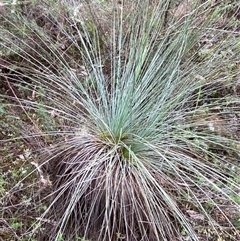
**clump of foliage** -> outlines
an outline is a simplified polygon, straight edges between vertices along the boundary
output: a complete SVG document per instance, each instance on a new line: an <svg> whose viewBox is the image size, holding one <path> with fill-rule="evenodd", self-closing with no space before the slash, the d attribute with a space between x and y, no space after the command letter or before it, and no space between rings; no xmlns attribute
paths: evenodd
<svg viewBox="0 0 240 241"><path fill-rule="evenodd" d="M178 239L199 240L197 231L194 227L196 221L212 228L220 238L224 231L223 224L234 230L233 240L239 240L237 228L224 208L226 203L235 209L239 210L239 203L236 199L240 190L238 158L240 154L238 131L239 107L239 87L236 82L239 72L237 54L240 48L234 29L226 33L221 29L217 29L218 19L209 1L191 1L187 8L179 7L175 1L92 1L58 1L54 3L48 0L41 4L18 2L19 6L8 5L4 11L12 11L12 16L2 12L0 65L2 70L0 76L6 88L11 86L12 95L2 94L5 101L24 110L27 126L34 126L33 130L26 129L16 138L22 137L30 142L38 138L43 142L38 164L34 161L35 171L40 174L42 184L52 191L41 202L48 206L26 235L42 240L77 240L110 241L114 240L139 241L171 240ZM43 175L43 167L48 172L49 180ZM212 32L215 36L206 40ZM19 86L25 90L19 94Z"/></svg>

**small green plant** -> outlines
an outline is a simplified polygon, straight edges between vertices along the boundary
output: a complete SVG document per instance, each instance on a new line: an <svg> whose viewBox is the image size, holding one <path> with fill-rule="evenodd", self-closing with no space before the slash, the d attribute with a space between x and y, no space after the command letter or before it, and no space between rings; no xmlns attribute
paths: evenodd
<svg viewBox="0 0 240 241"><path fill-rule="evenodd" d="M235 195L231 196L232 199L233 200L237 203L240 204L240 196L238 195Z"/></svg>
<svg viewBox="0 0 240 241"><path fill-rule="evenodd" d="M238 141L235 127L239 114L239 97L234 89L231 93L236 98L226 98L225 92L231 88L234 78L240 69L226 67L238 62L237 55L230 52L222 56L223 48L233 48L228 42L234 35L225 35L215 27L219 12L213 14L208 2L196 1L181 12L174 1L96 1L70 2L62 0L55 3L47 1L30 12L28 5L15 12L14 19L7 15L3 16L4 23L9 27L1 26L1 30L4 34L1 46L10 52L0 64L4 70L0 76L15 86L24 85L25 92L15 93L14 97L4 94L0 97L16 106L20 106L25 116L23 121L32 127L30 132L22 133L23 137L29 139L39 137L45 140L42 151L38 151L39 166L35 169L40 178L40 184L51 191L38 202L44 206L50 198L47 207L31 228L32 238L54 241L88 240L95 241L116 241L122 239L128 241L154 241L179 239L184 241L183 235L194 241L200 240L193 223L199 219L204 220L214 230L223 226L217 217L212 214L210 206L219 210L227 224L235 230L234 223L228 219L221 204L223 200L228 200L237 211L239 204L236 199L240 186L235 177L240 174L237 168L239 157ZM211 31L222 40L209 49L202 42L205 35L209 33L209 26L213 26ZM50 174L51 184L45 181L41 169L46 169ZM199 57L199 52L204 47L207 54ZM24 172L28 169L21 168L21 175L31 175ZM11 71L11 62L16 63L16 68ZM237 115L235 123L232 114ZM22 24L25 30L20 32ZM238 234L234 240L240 239ZM38 118L31 118L35 114ZM50 137L51 141L46 141Z"/></svg>
<svg viewBox="0 0 240 241"><path fill-rule="evenodd" d="M22 227L23 225L23 223L21 222L13 222L11 225L13 229L18 229Z"/></svg>

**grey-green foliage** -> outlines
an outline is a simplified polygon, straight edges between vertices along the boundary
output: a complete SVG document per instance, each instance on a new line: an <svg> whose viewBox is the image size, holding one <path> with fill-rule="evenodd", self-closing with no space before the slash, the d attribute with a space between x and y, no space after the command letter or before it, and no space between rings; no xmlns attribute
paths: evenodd
<svg viewBox="0 0 240 241"><path fill-rule="evenodd" d="M206 204L206 200L221 213L233 230L236 229L220 203L226 200L237 209L239 205L235 198L239 191L240 185L236 178L239 173L237 166L239 154L239 148L236 128L239 113L237 88L231 89L239 73L235 43L232 47L234 35L226 35L214 27L218 23L207 3L193 2L185 12L176 14L175 1L136 1L121 2L113 1L59 1L51 6L51 1L35 6L41 9L42 20L36 21L36 16L26 13L30 9L35 9L27 5L16 12L13 18L4 17L6 28L1 24L1 30L6 35L2 39L2 47L10 51L12 55L6 54L7 62L1 62L1 67L13 71L14 75L6 76L11 80L25 85L36 93L33 97L20 99L22 105L29 111L34 111L44 119L39 125L45 131L36 135L55 136L54 142L43 154L43 162L52 168L52 201L41 218L56 223L52 225L42 225L47 240L74 240L78 237L85 239L108 241L123 239L129 241L138 241L173 240L175 236L184 241L183 232L188 240L199 240L190 213L194 212L214 230L218 228L221 237L221 225ZM203 40L204 34L209 36L210 26L214 28L214 33L220 42L212 44L209 48ZM57 119L51 123L51 128L45 128L40 125L50 123L49 117ZM11 61L18 67L11 69ZM225 95L226 91L232 94L231 98ZM38 234L37 230L33 228L33 235ZM203 47L206 51L201 53Z"/></svg>

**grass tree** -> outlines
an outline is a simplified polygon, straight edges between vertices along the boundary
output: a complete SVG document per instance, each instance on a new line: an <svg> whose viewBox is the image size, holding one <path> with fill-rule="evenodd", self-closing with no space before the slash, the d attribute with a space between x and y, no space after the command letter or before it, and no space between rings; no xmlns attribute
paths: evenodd
<svg viewBox="0 0 240 241"><path fill-rule="evenodd" d="M225 30L219 27L221 10L210 1L192 1L177 5L176 1L137 1L58 1L53 3L48 0L41 4L18 2L19 6L9 4L2 13L1 36L1 80L13 90L20 86L30 91L31 95L5 95L1 97L24 110L28 125L34 125L33 132L25 130L20 135L26 139L43 138L45 142L36 171L42 173L41 168L48 167L52 189L47 198L48 204L38 223L30 231L34 237L40 233L39 240L67 240L118 241L199 240L198 230L193 226L197 223L210 227L217 232L219 237L225 232L224 224L236 232L232 239L239 240L237 227L226 211L224 204L239 210L239 152L238 133L239 103L237 79L239 72L237 54L240 50L233 22L224 23ZM5 13L11 10L11 16ZM34 120L34 114L40 118Z"/></svg>

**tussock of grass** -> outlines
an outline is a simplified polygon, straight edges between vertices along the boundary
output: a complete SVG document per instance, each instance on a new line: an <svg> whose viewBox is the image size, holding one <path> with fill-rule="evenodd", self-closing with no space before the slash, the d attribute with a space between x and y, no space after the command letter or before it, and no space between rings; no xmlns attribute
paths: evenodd
<svg viewBox="0 0 240 241"><path fill-rule="evenodd" d="M85 239L103 241L117 240L138 241L172 240L176 237L180 240L200 240L193 223L199 220L217 232L219 237L224 233L223 225L227 225L237 233L232 240L239 240L238 231L222 205L227 202L237 210L240 204L235 201L240 189L238 160L239 156L238 131L239 106L238 87L234 85L239 72L237 55L231 51L239 51L235 35L227 35L215 28L214 33L221 41L212 45L211 49L203 40L204 34L208 35L208 27L217 25L208 2L202 3L195 1L186 12L175 14L177 6L174 1L143 1L120 2L114 1L105 2L93 1L79 3L75 1L58 1L57 6L49 1L38 5L34 2L15 9L13 16L2 15L3 23L1 27L1 77L6 86L21 86L31 92L25 97L12 89L13 96L1 95L5 100L17 105L27 113L27 121L34 124L34 131L21 134L25 139L38 138L45 139L45 147L42 151L40 166L36 169L48 188L51 183L46 181L40 170L44 167L48 168L53 192L45 200L51 199L45 211L29 232L32 236L41 240L70 240ZM220 222L213 210L217 211L224 221ZM42 18L34 16L40 11Z"/></svg>

